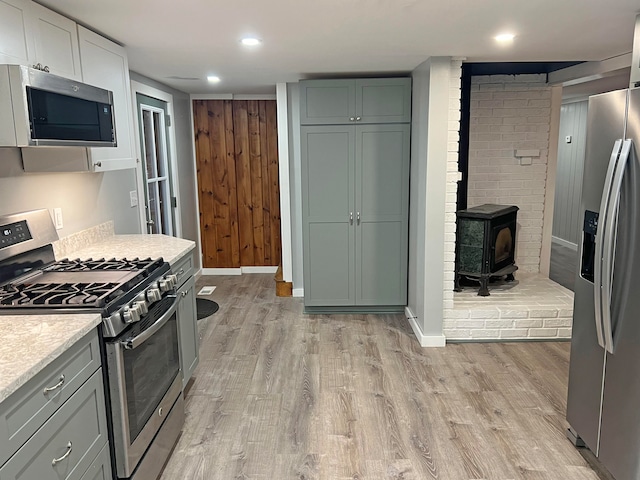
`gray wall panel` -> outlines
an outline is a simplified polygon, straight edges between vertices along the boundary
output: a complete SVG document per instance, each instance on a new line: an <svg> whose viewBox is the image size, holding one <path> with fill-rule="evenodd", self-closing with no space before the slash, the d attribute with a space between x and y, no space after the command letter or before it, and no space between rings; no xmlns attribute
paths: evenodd
<svg viewBox="0 0 640 480"><path fill-rule="evenodd" d="M586 128L588 101L562 104L561 110L555 197L553 228L553 236L566 242L577 245L579 233L580 204L586 140ZM571 143L566 142L566 136L571 136Z"/></svg>

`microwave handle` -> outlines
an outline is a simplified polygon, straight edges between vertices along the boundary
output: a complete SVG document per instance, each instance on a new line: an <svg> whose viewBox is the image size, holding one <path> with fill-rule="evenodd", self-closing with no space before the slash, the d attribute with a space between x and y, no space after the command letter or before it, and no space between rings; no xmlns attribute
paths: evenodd
<svg viewBox="0 0 640 480"><path fill-rule="evenodd" d="M119 342L126 350L132 350L143 344L147 340L160 330L174 314L176 312L178 304L178 300L177 296L172 296L174 300L170 308L153 324L151 326L135 337Z"/></svg>

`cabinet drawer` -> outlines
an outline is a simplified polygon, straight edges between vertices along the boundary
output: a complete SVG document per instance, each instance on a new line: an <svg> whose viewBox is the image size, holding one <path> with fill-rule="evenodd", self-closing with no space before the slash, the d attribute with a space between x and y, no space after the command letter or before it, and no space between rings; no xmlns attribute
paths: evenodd
<svg viewBox="0 0 640 480"><path fill-rule="evenodd" d="M81 480L112 480L113 476L112 475L109 446L107 443L89 468L81 478Z"/></svg>
<svg viewBox="0 0 640 480"><path fill-rule="evenodd" d="M63 403L100 367L101 362L97 330L93 330L45 368L0 404L0 465L10 458ZM54 388L46 393L45 393L45 388ZM64 374L64 382L61 381Z"/></svg>
<svg viewBox="0 0 640 480"><path fill-rule="evenodd" d="M184 257L177 262L172 268L173 273L177 276L178 283L178 287L181 287L193 274L193 253L189 253Z"/></svg>
<svg viewBox="0 0 640 480"><path fill-rule="evenodd" d="M107 442L107 430L103 388L102 370L99 369L19 450L15 454L0 470L0 480L29 480L42 479L71 480L80 479L87 470Z"/></svg>

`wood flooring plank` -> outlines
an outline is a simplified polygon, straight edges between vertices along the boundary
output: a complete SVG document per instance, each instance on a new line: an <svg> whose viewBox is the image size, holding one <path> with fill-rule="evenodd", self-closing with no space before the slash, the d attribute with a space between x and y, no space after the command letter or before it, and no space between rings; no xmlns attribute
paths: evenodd
<svg viewBox="0 0 640 480"><path fill-rule="evenodd" d="M296 479L339 480L417 479L426 480L599 480L598 476L565 437L565 404L569 343L463 344L434 349L421 349L402 315L304 315L300 299L274 297L271 275L245 275L241 277L216 277L217 290L209 297L221 304L219 312L198 323L201 334L201 359L186 397L186 426L160 480ZM211 281L201 276L198 285Z"/></svg>

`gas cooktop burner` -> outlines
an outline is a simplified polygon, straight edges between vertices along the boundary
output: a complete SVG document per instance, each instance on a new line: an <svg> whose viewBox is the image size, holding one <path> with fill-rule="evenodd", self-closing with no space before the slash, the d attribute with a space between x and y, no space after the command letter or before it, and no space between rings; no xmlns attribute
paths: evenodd
<svg viewBox="0 0 640 480"><path fill-rule="evenodd" d="M80 306L101 308L111 300L121 294L118 283L87 283L47 284L34 284L8 285L0 287L0 306L14 306L27 305L32 307L45 306Z"/></svg>
<svg viewBox="0 0 640 480"><path fill-rule="evenodd" d="M113 258L108 260L103 259L90 259L86 260L76 259L75 260L65 259L58 261L51 265L43 269L43 271L52 272L75 272L86 271L119 270L135 271L140 270L150 271L156 268L162 264L162 259L155 260L150 258L144 259L135 258L130 260L128 259L117 259Z"/></svg>

